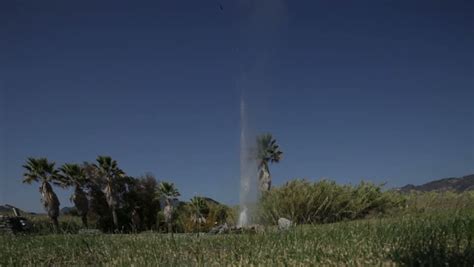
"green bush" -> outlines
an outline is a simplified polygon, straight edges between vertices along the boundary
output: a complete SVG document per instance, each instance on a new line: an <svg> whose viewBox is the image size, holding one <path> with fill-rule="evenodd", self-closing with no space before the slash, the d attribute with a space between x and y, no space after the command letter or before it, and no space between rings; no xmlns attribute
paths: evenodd
<svg viewBox="0 0 474 267"><path fill-rule="evenodd" d="M177 210L176 231L188 233L205 232L209 232L214 226L219 225L224 223L233 224L234 220L234 216L232 216L233 210L225 205L208 202L208 211L205 217L205 222L198 224L192 220L193 213L191 205L188 203L185 204Z"/></svg>
<svg viewBox="0 0 474 267"><path fill-rule="evenodd" d="M280 217L285 217L299 224L336 222L342 220L363 218L372 214L382 214L388 211L389 209L403 205L404 199L400 194L392 192L386 192L382 191L381 187L370 183L363 182L356 186L344 185L339 185L332 181L324 180L312 183L306 180L292 180L282 187L274 188L262 196L259 207L259 212L260 218L263 223L275 224Z"/></svg>

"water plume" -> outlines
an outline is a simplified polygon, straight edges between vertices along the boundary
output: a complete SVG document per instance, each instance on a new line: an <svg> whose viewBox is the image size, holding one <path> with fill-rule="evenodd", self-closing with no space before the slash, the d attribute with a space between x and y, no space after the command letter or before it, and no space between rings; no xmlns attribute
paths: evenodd
<svg viewBox="0 0 474 267"><path fill-rule="evenodd" d="M247 115L247 109L244 98L244 95L242 95L240 110L241 108L241 116L240 165L240 175L241 179L240 192L240 212L238 224L239 227L245 227L251 223L254 207L258 197L257 169L255 155L256 136L252 132L249 126L249 119Z"/></svg>

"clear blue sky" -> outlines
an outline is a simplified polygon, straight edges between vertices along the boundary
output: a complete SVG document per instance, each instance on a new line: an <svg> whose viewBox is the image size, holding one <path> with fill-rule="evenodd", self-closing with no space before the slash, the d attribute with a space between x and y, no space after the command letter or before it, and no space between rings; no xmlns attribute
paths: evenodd
<svg viewBox="0 0 474 267"><path fill-rule="evenodd" d="M27 210L40 211L38 185L22 185L22 165L27 157L46 157L58 163L93 161L98 154L112 156L128 174L136 176L150 171L158 178L176 183L185 200L199 193L229 204L239 203L239 110L241 91L246 90L252 118L258 131L272 131L285 153L284 160L272 169L275 184L280 185L291 178L331 178L342 183L356 183L364 179L396 186L474 173L474 31L474 1L356 1L342 3L336 1L183 1L21 1L7 0L0 5L0 203L10 203ZM70 206L69 192L57 189L63 206Z"/></svg>

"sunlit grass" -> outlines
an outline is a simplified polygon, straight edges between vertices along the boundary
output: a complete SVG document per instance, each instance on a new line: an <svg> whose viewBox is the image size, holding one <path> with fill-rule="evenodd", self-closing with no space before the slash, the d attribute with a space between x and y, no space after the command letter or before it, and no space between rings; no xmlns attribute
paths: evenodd
<svg viewBox="0 0 474 267"><path fill-rule="evenodd" d="M258 265L275 266L288 265L331 264L367 265L382 264L416 264L464 266L474 264L474 256L472 242L474 235L474 212L446 212L442 214L407 215L395 218L363 220L322 225L307 225L299 226L287 232L279 232L272 228L267 228L266 232L261 234L225 235L216 236L189 234L176 234L172 236L167 234L148 233L125 235L70 235L66 234L26 236L0 236L0 265L95 265L99 264L114 265L196 266Z"/></svg>

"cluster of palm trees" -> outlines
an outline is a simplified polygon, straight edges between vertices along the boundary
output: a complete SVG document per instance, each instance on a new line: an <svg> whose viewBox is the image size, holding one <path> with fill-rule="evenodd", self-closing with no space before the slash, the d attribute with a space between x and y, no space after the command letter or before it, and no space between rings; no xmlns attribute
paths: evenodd
<svg viewBox="0 0 474 267"><path fill-rule="evenodd" d="M154 223L156 212L156 206L158 210L164 203L162 212L169 231L171 231L175 212L175 207L180 194L173 183L163 182L157 185L154 177L142 180L127 176L123 170L119 168L117 161L107 156L98 156L95 163L72 164L68 163L56 168L54 163L45 158L28 158L24 167L25 171L23 182L30 184L35 181L40 183L41 200L46 211L54 226L58 227L59 208L60 204L59 200L53 189L52 184L64 188L74 188L71 200L74 204L78 214L81 218L84 226L88 228L88 215L91 209L95 210L99 217L106 213L110 213L112 218L114 230L119 230L119 217L116 211L127 204L129 208L129 218L135 226L140 225L140 217L137 209L140 209L137 199L141 199L141 205L150 205L150 201L156 205L148 208L147 213L152 214L148 219L150 225ZM269 191L271 187L271 178L269 167L270 163L278 163L283 155L271 134L263 134L257 138L257 151L256 158L258 165L259 188L263 192ZM206 218L209 213L209 208L203 197L193 197L190 202L191 220L198 225L206 223Z"/></svg>
<svg viewBox="0 0 474 267"><path fill-rule="evenodd" d="M67 163L58 168L55 167L55 163L49 161L45 158L28 158L26 164L23 166L25 170L23 182L30 184L33 182L39 182L40 186L41 200L46 211L54 226L58 228L58 218L60 214L60 203L58 198L52 187L54 185L64 188L74 188L71 200L75 205L78 215L80 216L85 227L88 227L88 213L93 206L100 211L93 203L99 201L102 196L107 204L107 209L111 214L115 230L119 229L119 221L117 213L117 209L125 204L123 200L141 197L143 190L139 192L133 192L134 186L138 180L126 175L124 171L118 167L117 161L107 156L99 156L95 164L85 163L81 165ZM151 200L159 203L164 200L165 205L164 212L167 224L171 225L173 217L174 203L180 193L172 183L162 182L151 190L154 195ZM137 214L136 207L132 207L132 211L131 218L138 218L132 214ZM151 186L155 187L154 177L150 179L152 180Z"/></svg>

